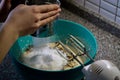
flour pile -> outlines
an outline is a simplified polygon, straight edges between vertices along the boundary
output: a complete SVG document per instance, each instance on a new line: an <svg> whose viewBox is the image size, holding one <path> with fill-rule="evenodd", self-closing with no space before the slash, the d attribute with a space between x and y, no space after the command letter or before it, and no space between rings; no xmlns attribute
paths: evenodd
<svg viewBox="0 0 120 80"><path fill-rule="evenodd" d="M22 58L23 63L33 68L43 70L63 70L63 67L67 64L67 60L65 59L60 55L59 54L55 49L49 47L49 45L46 45L42 46L38 48L32 48L28 51L27 51L21 55L21 60ZM65 54L64 56L67 58L67 57Z"/></svg>

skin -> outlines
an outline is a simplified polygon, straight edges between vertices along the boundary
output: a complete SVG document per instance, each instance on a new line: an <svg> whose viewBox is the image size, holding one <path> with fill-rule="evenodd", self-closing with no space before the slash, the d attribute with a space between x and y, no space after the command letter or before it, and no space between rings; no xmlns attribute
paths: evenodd
<svg viewBox="0 0 120 80"><path fill-rule="evenodd" d="M23 36L34 33L37 29L46 24L52 21L58 17L61 10L59 6L55 4L47 5L35 5L29 6L21 4L22 5L17 6L15 9L10 12L7 18L2 26L2 28L0 30L0 64L4 58L11 47L17 39L21 36ZM6 0L8 1L10 0ZM9 12L9 9L8 10Z"/></svg>

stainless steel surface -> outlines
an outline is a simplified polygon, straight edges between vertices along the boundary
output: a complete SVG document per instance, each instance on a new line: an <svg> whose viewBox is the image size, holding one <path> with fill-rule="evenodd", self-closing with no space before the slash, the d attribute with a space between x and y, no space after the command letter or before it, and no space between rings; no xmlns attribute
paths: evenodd
<svg viewBox="0 0 120 80"><path fill-rule="evenodd" d="M69 35L68 36L65 40L65 42L59 41L57 43L54 47L61 56L66 59L63 55L64 54L66 54L68 62L68 64L70 60L71 61L75 60L81 65L84 67L84 61L81 62L81 58L82 60L84 56L84 59L87 59L85 60L89 59L94 61L92 57L88 54L90 52L88 51L87 51L86 47L77 36Z"/></svg>

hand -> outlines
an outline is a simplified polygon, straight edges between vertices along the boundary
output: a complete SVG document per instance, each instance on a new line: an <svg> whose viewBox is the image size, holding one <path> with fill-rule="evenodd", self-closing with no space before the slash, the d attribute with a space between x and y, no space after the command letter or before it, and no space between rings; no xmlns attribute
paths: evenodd
<svg viewBox="0 0 120 80"><path fill-rule="evenodd" d="M12 10L8 16L8 17L5 22L2 26L2 28L0 32L0 62L2 61L9 50L10 48L14 43L17 39L18 37L23 36L28 34L32 34L37 29L42 26L50 22L56 18L59 14L60 10L59 6L54 4L55 5L42 5L38 6L36 5L32 6L22 5L17 6L16 8Z"/></svg>
<svg viewBox="0 0 120 80"><path fill-rule="evenodd" d="M13 11L11 11L7 19L4 24L7 24L8 25L8 29L12 30L12 31L18 35L18 37L20 36L29 35L27 34L32 34L34 32L40 27L52 21L58 16L59 16L59 13L61 10L58 5L52 4L50 5L31 5L33 6L21 5L17 6Z"/></svg>
<svg viewBox="0 0 120 80"><path fill-rule="evenodd" d="M1 0L0 5L0 22L6 21L5 20L7 17L11 7L11 0Z"/></svg>

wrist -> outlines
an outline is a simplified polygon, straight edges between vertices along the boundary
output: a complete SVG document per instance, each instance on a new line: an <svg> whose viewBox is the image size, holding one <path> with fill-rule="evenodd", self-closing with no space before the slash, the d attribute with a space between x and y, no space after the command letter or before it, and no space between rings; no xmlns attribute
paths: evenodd
<svg viewBox="0 0 120 80"><path fill-rule="evenodd" d="M14 31L14 27L11 25L9 25L5 23L2 25L2 29L0 31L0 64L1 62L4 58L9 50L17 39L18 37L18 36L15 30Z"/></svg>
<svg viewBox="0 0 120 80"><path fill-rule="evenodd" d="M13 38L13 40L17 40L17 39L19 36L17 32L17 30L15 30L14 25L6 23L4 23L3 26L3 30L6 36Z"/></svg>

